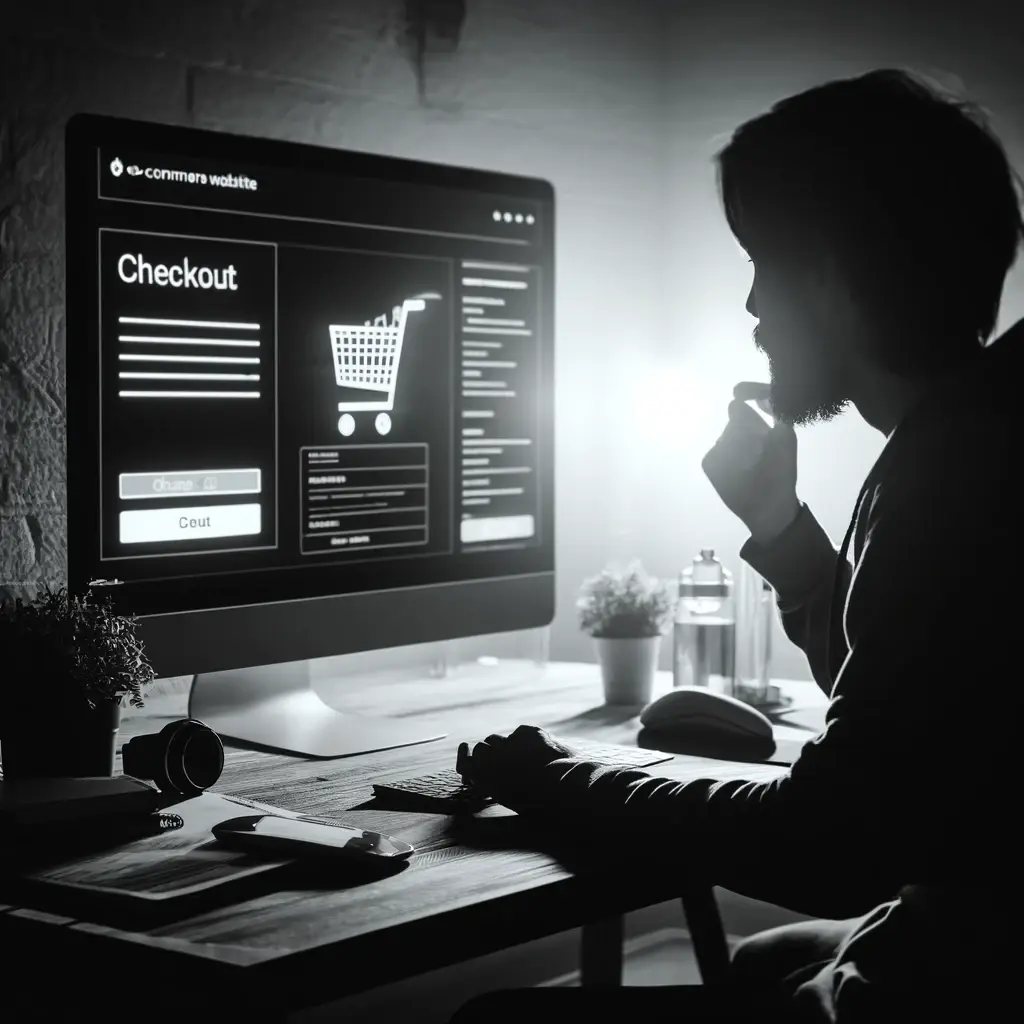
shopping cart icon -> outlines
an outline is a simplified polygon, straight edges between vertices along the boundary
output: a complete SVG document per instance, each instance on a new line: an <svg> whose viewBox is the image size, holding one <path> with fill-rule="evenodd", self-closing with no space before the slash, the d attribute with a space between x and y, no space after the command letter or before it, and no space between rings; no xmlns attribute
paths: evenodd
<svg viewBox="0 0 1024 1024"><path fill-rule="evenodd" d="M437 293L426 293L404 301L392 309L392 320L389 325L386 314L379 316L372 322L366 321L364 325L329 325L336 380L337 386L381 394L379 399L339 402L337 408L341 415L338 422L338 430L344 436L351 436L357 423L352 413L376 411L375 428L379 434L385 435L390 431L395 392L409 313L424 310L427 300L440 299Z"/></svg>

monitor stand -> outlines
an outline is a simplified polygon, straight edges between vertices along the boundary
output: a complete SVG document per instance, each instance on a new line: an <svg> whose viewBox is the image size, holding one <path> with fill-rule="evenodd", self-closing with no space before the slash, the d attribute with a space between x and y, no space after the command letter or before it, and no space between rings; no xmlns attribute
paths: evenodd
<svg viewBox="0 0 1024 1024"><path fill-rule="evenodd" d="M291 663L199 674L193 677L187 715L202 722L231 744L312 758L337 758L410 746L444 738L447 734L408 719L375 718L339 711L325 704L313 688L310 662Z"/></svg>

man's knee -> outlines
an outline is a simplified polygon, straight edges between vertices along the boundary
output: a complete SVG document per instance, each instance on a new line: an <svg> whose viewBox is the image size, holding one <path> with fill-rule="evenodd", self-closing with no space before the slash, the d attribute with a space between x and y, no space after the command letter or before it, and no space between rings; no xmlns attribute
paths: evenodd
<svg viewBox="0 0 1024 1024"><path fill-rule="evenodd" d="M775 935L776 928L766 932L758 933L743 939L734 947L731 957L732 972L736 979L746 985L755 985L774 984L780 979L774 969L778 960L778 941Z"/></svg>
<svg viewBox="0 0 1024 1024"><path fill-rule="evenodd" d="M758 933L743 940L735 947L732 957L733 976L743 984L760 987L776 987L795 971L833 958L839 945L859 922L855 921L808 921L780 926Z"/></svg>

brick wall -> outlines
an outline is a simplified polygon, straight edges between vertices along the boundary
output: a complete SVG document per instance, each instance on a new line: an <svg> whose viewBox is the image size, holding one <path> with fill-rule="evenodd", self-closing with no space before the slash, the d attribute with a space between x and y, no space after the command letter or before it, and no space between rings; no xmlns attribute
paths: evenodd
<svg viewBox="0 0 1024 1024"><path fill-rule="evenodd" d="M63 307L62 136L64 120L75 111L97 112L541 176L553 180L558 196L558 513L559 619L551 641L554 658L588 657L591 652L572 621L571 606L579 579L600 567L616 543L626 552L631 513L627 493L610 486L624 452L613 442L622 415L613 393L617 363L655 337L662 294L660 216L663 162L662 23L654 0L625 4L602 0L469 0L458 48L430 39L419 77L406 44L403 0L182 0L172 3L38 0L4 7L0 27L0 580L9 590L65 573L63 420L65 327Z"/></svg>

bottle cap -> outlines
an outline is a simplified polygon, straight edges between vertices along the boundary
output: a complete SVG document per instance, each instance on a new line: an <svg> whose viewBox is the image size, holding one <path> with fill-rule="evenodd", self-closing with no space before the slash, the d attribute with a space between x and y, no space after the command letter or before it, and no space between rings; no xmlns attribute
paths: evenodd
<svg viewBox="0 0 1024 1024"><path fill-rule="evenodd" d="M719 598L729 596L732 584L731 574L715 556L713 549L702 549L691 565L681 573L679 584L679 597L698 597Z"/></svg>

